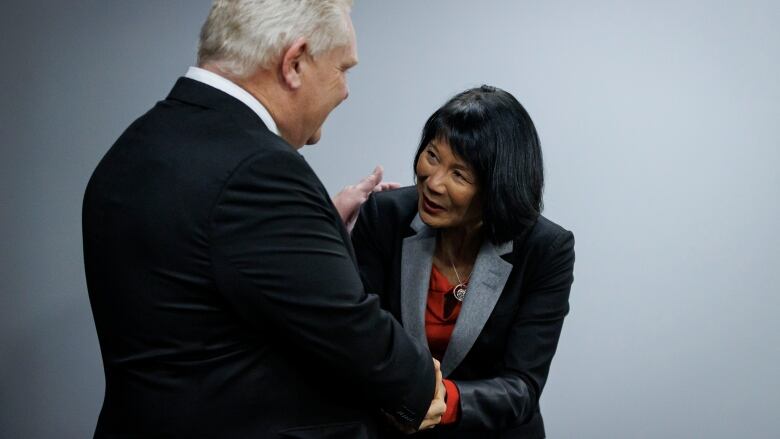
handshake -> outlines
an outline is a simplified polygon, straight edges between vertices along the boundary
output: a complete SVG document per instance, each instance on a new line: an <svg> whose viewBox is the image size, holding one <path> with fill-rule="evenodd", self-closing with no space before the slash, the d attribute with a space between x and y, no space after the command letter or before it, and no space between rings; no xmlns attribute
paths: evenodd
<svg viewBox="0 0 780 439"><path fill-rule="evenodd" d="M430 429L439 424L446 410L446 389L443 383L443 379L440 367L440 361L433 359L435 369L436 383L435 392L428 411L422 422L416 429L402 425L389 415L385 414L388 421L402 432L406 434L411 434L423 430Z"/></svg>
<svg viewBox="0 0 780 439"><path fill-rule="evenodd" d="M376 166L372 173L356 184L344 187L332 200L344 223L349 231L353 228L357 219L361 206L373 192L378 192L399 188L400 184L394 182L382 183L383 171L382 166ZM421 424L416 430L412 427L402 425L389 415L384 414L388 421L398 429L408 435L418 431L432 428L439 424L446 410L446 389L444 385L440 368L440 361L433 359L436 375L436 387L433 399L426 415Z"/></svg>

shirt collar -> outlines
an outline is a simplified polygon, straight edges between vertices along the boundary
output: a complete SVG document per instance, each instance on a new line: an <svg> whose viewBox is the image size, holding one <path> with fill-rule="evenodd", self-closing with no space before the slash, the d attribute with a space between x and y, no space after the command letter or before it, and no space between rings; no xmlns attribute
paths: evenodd
<svg viewBox="0 0 780 439"><path fill-rule="evenodd" d="M278 128L271 115L261 102L240 86L220 75L202 68L191 66L185 75L185 77L198 81L217 89L237 99L249 107L252 111L256 113L270 131L280 137Z"/></svg>

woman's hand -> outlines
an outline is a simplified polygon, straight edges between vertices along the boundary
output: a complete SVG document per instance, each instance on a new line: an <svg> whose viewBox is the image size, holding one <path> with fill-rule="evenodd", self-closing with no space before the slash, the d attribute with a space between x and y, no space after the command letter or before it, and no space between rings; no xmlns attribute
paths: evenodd
<svg viewBox="0 0 780 439"><path fill-rule="evenodd" d="M382 183L383 173L383 169L379 164L373 172L354 185L347 186L340 191L332 200L338 212L347 229L351 232L357 219L361 205L365 202L371 193L386 190L399 188L401 184L393 182Z"/></svg>

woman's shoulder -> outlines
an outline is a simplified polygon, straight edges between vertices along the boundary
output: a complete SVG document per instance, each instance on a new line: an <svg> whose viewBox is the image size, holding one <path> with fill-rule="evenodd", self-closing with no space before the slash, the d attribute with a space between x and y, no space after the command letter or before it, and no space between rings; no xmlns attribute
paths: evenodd
<svg viewBox="0 0 780 439"><path fill-rule="evenodd" d="M417 213L418 194L415 186L407 186L401 188L379 192L372 194L367 204L373 204L374 213L381 222L392 222L404 225L409 225Z"/></svg>
<svg viewBox="0 0 780 439"><path fill-rule="evenodd" d="M540 214L535 224L525 235L515 241L515 250L539 254L554 250L564 245L573 247L574 241L574 234L570 231Z"/></svg>
<svg viewBox="0 0 780 439"><path fill-rule="evenodd" d="M410 234L410 225L417 212L417 192L413 186L379 192L371 194L366 202L362 206L352 236L353 244L359 244L365 241L371 241L376 246L382 247L391 245L393 241L401 240Z"/></svg>
<svg viewBox="0 0 780 439"><path fill-rule="evenodd" d="M371 195L377 202L383 206L395 206L408 209L416 209L418 194L415 186L407 186L399 188L376 192Z"/></svg>
<svg viewBox="0 0 780 439"><path fill-rule="evenodd" d="M569 234L573 233L562 226L554 222L543 215L539 215L538 219L532 230L532 234L540 239L554 239L563 234Z"/></svg>

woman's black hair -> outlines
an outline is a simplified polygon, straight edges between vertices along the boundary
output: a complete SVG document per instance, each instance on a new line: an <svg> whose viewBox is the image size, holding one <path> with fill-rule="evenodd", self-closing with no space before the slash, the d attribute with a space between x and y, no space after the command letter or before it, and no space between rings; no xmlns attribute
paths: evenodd
<svg viewBox="0 0 780 439"><path fill-rule="evenodd" d="M512 240L534 225L543 208L542 195L544 182L542 152L538 136L532 120L524 108L510 93L495 87L484 85L457 94L431 115L424 126L420 142L414 161L415 170L422 151L431 141L444 140L450 145L454 154L469 164L476 174L482 206L485 237L496 244Z"/></svg>

